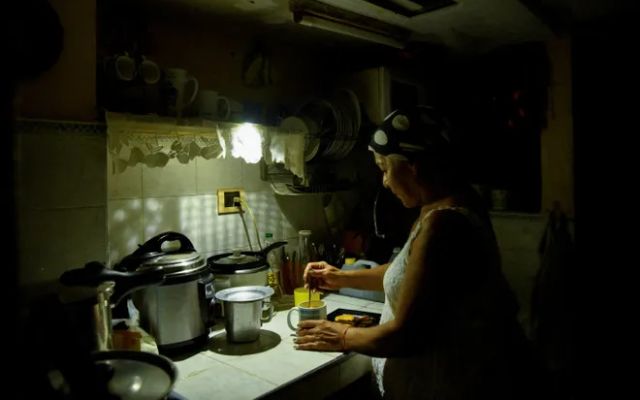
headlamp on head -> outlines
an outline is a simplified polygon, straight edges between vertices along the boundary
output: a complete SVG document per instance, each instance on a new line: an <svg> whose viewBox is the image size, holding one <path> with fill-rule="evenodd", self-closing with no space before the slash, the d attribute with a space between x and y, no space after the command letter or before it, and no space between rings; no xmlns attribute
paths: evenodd
<svg viewBox="0 0 640 400"><path fill-rule="evenodd" d="M450 143L448 135L447 123L441 115L430 106L417 106L412 108L396 110L389 114L373 134L369 144L369 150L385 156L398 155L408 160L413 159L416 155L447 148Z"/></svg>

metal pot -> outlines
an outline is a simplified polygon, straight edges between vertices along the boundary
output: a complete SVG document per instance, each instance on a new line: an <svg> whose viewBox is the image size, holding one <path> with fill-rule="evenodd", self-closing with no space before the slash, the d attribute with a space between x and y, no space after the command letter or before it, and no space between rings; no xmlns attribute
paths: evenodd
<svg viewBox="0 0 640 400"><path fill-rule="evenodd" d="M230 287L247 286L263 286L267 285L267 274L269 267L267 256L269 252L287 244L286 240L272 243L261 251L243 251L237 250L233 252L215 255L206 259L210 270L214 276L214 288L216 292Z"/></svg>
<svg viewBox="0 0 640 400"><path fill-rule="evenodd" d="M56 388L59 392L55 398L72 400L77 399L94 399L165 400L169 397L178 375L178 370L171 360L161 355L139 351L98 351L90 354L86 357L75 360L74 369L54 372L58 384Z"/></svg>
<svg viewBox="0 0 640 400"><path fill-rule="evenodd" d="M63 305L69 321L78 332L78 346L87 351L102 351L112 349L112 326L111 309L121 301L127 295L142 288L160 284L166 278L163 268L154 268L138 272L119 272L106 268L103 264L94 261L86 264L83 268L66 271L61 276L59 280L62 285L59 295L59 300Z"/></svg>
<svg viewBox="0 0 640 400"><path fill-rule="evenodd" d="M140 311L141 324L155 339L160 352L166 354L175 354L187 349L199 347L207 341L209 327L214 323L212 306L213 292L213 277L207 266L206 260L196 252L190 240L185 236L176 232L165 232L152 238L142 245L133 253L122 260L117 269L143 271L160 267L165 271L165 280L161 285L140 291L133 296L134 303ZM181 244L177 250L163 250L163 243L177 241Z"/></svg>
<svg viewBox="0 0 640 400"><path fill-rule="evenodd" d="M225 328L228 341L237 343L250 342L257 340L260 333L260 327L264 320L262 316L264 305L267 304L271 307L269 300L274 293L273 288L266 286L242 286L225 289L215 293L216 298L222 302L224 306L225 322Z"/></svg>
<svg viewBox="0 0 640 400"><path fill-rule="evenodd" d="M178 373L177 369L171 360L161 355L146 352L132 351L109 351L107 352L99 352L92 354L94 385L96 392L92 398L158 400L166 399L175 384Z"/></svg>

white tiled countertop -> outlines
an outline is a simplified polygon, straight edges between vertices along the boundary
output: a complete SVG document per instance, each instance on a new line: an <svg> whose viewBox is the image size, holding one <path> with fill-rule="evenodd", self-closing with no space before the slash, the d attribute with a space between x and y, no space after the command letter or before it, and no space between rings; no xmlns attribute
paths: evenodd
<svg viewBox="0 0 640 400"><path fill-rule="evenodd" d="M353 353L331 352L320 352L295 350L293 332L287 325L287 310L276 312L271 321L262 325L262 330L274 337L273 332L280 337L280 341L276 346L264 351L252 354L232 355L210 350L203 351L181 361L175 361L178 371L178 379L174 388L176 392L190 400L215 399L294 398L304 395L306 399L321 398L347 385L371 369L369 357ZM322 299L327 303L328 313L340 308L381 313L382 303L330 293ZM224 329L213 331L210 336L214 338L224 334Z"/></svg>

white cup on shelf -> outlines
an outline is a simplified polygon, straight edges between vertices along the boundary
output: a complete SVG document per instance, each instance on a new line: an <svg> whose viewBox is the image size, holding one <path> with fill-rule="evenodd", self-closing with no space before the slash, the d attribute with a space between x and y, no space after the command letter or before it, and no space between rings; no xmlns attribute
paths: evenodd
<svg viewBox="0 0 640 400"><path fill-rule="evenodd" d="M182 115L184 110L192 104L198 95L199 89L199 83L197 79L189 74L185 69L179 68L170 68L166 70L166 78L176 92L175 102L172 101L169 107L169 113L180 118Z"/></svg>

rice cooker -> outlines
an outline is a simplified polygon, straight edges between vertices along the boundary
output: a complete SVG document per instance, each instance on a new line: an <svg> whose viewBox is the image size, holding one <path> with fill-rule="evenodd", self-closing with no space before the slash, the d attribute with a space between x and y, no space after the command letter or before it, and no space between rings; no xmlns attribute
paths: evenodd
<svg viewBox="0 0 640 400"><path fill-rule="evenodd" d="M164 354L173 354L199 347L207 343L209 328L214 324L213 303L214 296L213 285L213 276L208 268L206 259L196 252L190 240L185 236L176 232L165 232L154 237L142 245L133 253L122 260L115 268L125 271L143 271L162 267L165 272L165 281L160 285L146 288L134 293L133 300L140 313L141 326L155 338L159 351ZM179 249L163 250L163 244L177 241L180 245Z"/></svg>
<svg viewBox="0 0 640 400"><path fill-rule="evenodd" d="M232 287L245 286L267 286L267 275L269 268L269 264L267 260L268 253L287 244L286 240L272 243L260 251L246 251L236 250L232 252L220 254L209 257L207 261L209 266L210 271L214 277L214 290L217 291Z"/></svg>

